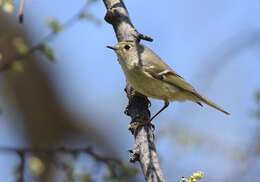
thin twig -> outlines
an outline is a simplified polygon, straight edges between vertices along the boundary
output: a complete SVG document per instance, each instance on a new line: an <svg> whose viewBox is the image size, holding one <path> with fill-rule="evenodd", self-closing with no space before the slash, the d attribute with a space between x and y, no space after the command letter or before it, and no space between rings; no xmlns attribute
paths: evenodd
<svg viewBox="0 0 260 182"><path fill-rule="evenodd" d="M56 37L59 32L57 32L51 31L51 32L44 37L43 37L41 41L29 48L29 49L26 53L22 54L16 53L18 54L13 55L9 58L0 60L0 72L7 71L14 61L17 61L22 60L32 55L35 51L40 50L40 49L43 45L43 44L52 40ZM73 25L77 23L81 16L90 6L91 4L89 0L79 11L72 16L66 21L62 24L60 25L62 28L62 30L65 30L69 28Z"/></svg>
<svg viewBox="0 0 260 182"><path fill-rule="evenodd" d="M47 149L49 148L23 148L5 147L0 147L0 152L5 152L23 154L25 153L30 154L28 153L38 154L51 155L59 153L68 153L74 155L76 155L80 153L85 153L90 155L96 160L105 163L114 162L119 164L123 163L121 161L116 159L112 158L105 157L94 152L92 148L91 147L77 148L68 148L64 147L54 148Z"/></svg>
<svg viewBox="0 0 260 182"><path fill-rule="evenodd" d="M25 0L20 0L20 4L18 13L19 23L23 24L21 23L23 23L24 15Z"/></svg>

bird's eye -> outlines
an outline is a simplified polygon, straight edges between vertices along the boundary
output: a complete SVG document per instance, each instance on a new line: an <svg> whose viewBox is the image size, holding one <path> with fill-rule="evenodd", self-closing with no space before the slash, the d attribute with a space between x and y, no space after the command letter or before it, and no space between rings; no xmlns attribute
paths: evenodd
<svg viewBox="0 0 260 182"><path fill-rule="evenodd" d="M129 50L131 47L129 45L125 45L124 48L125 50Z"/></svg>

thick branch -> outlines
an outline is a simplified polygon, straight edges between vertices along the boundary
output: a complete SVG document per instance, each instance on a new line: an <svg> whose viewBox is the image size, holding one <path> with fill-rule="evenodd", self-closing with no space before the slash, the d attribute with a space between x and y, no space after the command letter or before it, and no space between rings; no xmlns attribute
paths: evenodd
<svg viewBox="0 0 260 182"><path fill-rule="evenodd" d="M145 96L138 94L132 89L130 85L127 84L126 91L129 101L127 108L125 113L130 116L132 120L131 125L131 130L135 137L135 146L133 150L130 150L131 156L132 154L130 161L134 162L139 161L146 180L146 181L151 182L165 181L159 162L158 154L157 154L154 142L154 138L152 125L148 122L150 118L149 106L150 102ZM113 26L117 38L119 42L126 40L133 40L139 42L141 39L149 41L152 41L152 38L139 33L135 28L131 21L127 10L122 0L103 0L104 3L107 9L107 12L105 16L106 21ZM138 127L134 128L134 122Z"/></svg>

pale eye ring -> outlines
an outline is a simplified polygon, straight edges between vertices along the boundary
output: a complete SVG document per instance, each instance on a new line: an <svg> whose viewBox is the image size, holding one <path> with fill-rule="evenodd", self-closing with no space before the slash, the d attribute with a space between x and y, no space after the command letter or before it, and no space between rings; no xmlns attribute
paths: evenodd
<svg viewBox="0 0 260 182"><path fill-rule="evenodd" d="M131 47L129 45L125 45L124 48L125 50L129 50Z"/></svg>

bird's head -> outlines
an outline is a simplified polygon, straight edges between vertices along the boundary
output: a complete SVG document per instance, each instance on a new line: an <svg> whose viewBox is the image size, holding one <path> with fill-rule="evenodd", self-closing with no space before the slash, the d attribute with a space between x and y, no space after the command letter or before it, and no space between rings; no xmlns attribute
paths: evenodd
<svg viewBox="0 0 260 182"><path fill-rule="evenodd" d="M109 48L115 51L117 54L119 58L120 59L124 61L131 60L136 58L138 54L137 47L138 46L136 42L130 40L128 41L124 41L120 42L114 46L107 46L107 48Z"/></svg>

